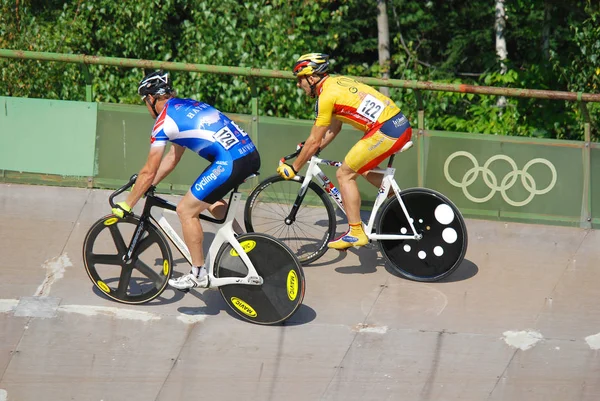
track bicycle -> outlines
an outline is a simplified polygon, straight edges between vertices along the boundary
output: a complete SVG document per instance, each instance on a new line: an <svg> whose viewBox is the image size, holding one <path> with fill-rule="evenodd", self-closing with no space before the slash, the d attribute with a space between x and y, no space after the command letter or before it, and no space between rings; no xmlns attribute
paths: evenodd
<svg viewBox="0 0 600 401"><path fill-rule="evenodd" d="M392 166L395 154L388 159L387 168L370 170L384 176L364 231L369 239L377 242L384 257L400 276L416 281L431 282L439 280L449 275L458 268L466 253L468 240L465 222L459 210L450 200L440 193L427 188L412 188L401 190L394 178L395 170ZM248 198L245 205L245 227L248 232L257 231L264 232L279 238L294 251L303 265L313 263L326 253L328 243L336 234L336 215L333 203L344 213L344 208L340 192L323 172L319 165L341 167L341 162L322 159L315 155L310 159L305 176L296 175L293 179L286 180L278 175L269 177L257 185ZM299 144L295 152L282 158L282 162L292 159L299 154L303 144ZM413 145L410 140L399 152L409 149Z"/></svg>
<svg viewBox="0 0 600 401"><path fill-rule="evenodd" d="M200 218L220 225L210 246L206 258L209 277L209 288L218 288L228 306L243 319L260 324L275 324L286 320L300 307L304 296L305 282L302 267L293 252L281 241L267 234L257 233L235 234L232 225L242 196L237 187L231 193L225 218L217 219L201 214ZM141 216L131 214L121 219L112 214L103 217L93 224L86 236L83 246L83 258L86 272L96 287L106 296L116 301L127 304L141 304L153 300L165 290L172 273L173 260L167 237L191 265L191 256L185 244L165 218L164 211L176 211L176 204L156 196L152 186L145 195L145 202ZM134 185L137 175L133 175L128 182L109 196L109 204L114 207L114 198ZM160 216L155 217L150 211L154 208L160 209Z"/></svg>

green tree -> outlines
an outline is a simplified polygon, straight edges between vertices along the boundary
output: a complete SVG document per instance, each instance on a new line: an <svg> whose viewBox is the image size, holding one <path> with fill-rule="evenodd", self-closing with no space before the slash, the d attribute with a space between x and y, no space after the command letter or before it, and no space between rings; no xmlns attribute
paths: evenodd
<svg viewBox="0 0 600 401"><path fill-rule="evenodd" d="M261 68L289 71L298 55L316 51L331 54L333 73L377 77L382 73L378 60L377 3L351 0L150 0L143 2L126 2L114 0L0 0L0 48ZM481 0L386 0L390 35L390 78L553 90L597 92L600 78L598 67L600 13L597 2L563 2L559 0L505 0L506 19L505 34L509 58L504 61L507 73L501 74L494 43L494 4ZM500 134L580 139L582 120L577 103L507 97L506 107L498 109L495 97L443 92L423 92L427 128ZM214 74L174 73L175 84L181 95L202 99L228 112L250 113L251 85L257 87L261 114L293 118L313 118L312 102L299 91L292 80L259 78L250 82L247 78ZM81 100L85 98L84 76L80 65L59 63L0 59L1 95ZM134 91L144 72L138 69L91 65L95 101L142 104ZM416 119L417 105L414 91L394 89L390 95L412 119ZM598 104L589 105L591 115L598 115ZM593 134L596 139L599 131L594 126Z"/></svg>

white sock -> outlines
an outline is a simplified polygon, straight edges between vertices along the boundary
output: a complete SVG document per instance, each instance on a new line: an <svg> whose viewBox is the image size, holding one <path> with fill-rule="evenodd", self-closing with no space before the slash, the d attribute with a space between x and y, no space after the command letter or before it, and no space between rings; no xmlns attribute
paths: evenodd
<svg viewBox="0 0 600 401"><path fill-rule="evenodd" d="M198 267L196 266L192 266L192 268L191 273L198 278L203 278L201 277L208 275L207 270L205 266Z"/></svg>

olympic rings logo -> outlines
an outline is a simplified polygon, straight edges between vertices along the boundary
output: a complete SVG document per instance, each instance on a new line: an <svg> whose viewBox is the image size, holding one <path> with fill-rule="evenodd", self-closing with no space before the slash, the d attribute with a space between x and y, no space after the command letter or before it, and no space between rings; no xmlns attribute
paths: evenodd
<svg viewBox="0 0 600 401"><path fill-rule="evenodd" d="M476 203L482 203L491 199L498 190L506 202L512 206L519 207L526 205L537 195L547 194L555 185L557 180L557 172L555 166L548 160L541 158L535 158L526 163L522 170L518 169L517 165L513 159L505 155L496 155L489 158L481 168L478 163L477 159L470 153L465 151L457 151L450 155L446 160L444 164L444 174L449 183L454 186L461 188L466 198ZM538 189L535 181L532 175L527 170L532 166L539 163L546 165L549 169L552 175L551 182L543 189ZM450 176L449 167L451 161L460 156L464 156L472 162L474 167L471 168L465 173L460 182L455 180ZM480 172L486 185L490 188L490 192L487 196L480 198L475 197L469 193L468 187L475 182L478 177ZM523 201L515 201L509 198L506 191L514 186L520 175L522 186L529 192L529 196ZM499 186L497 176L488 168L496 161L504 161L508 163L512 169L501 181Z"/></svg>

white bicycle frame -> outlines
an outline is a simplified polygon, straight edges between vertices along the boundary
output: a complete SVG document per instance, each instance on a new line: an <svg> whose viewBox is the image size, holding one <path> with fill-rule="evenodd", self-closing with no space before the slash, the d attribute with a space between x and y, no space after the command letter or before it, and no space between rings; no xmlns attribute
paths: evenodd
<svg viewBox="0 0 600 401"><path fill-rule="evenodd" d="M394 178L395 168L389 167L385 169L374 169L369 171L384 175L379 191L374 203L369 219L368 223L365 228L365 233L369 239L374 241L381 240L404 240L409 239L418 240L422 238L422 234L418 234L415 229L412 218L409 215L400 195L401 190ZM391 187L394 192L396 197L408 221L412 234L377 234L373 232L377 212L388 196ZM301 185L299 193L305 194L308 188L310 181L314 178L331 198L344 214L346 214L343 204L340 192L323 172L318 164L340 167L343 163L323 159L313 156L310 160L304 180ZM412 142L410 142L402 148L401 152L408 149L412 146Z"/></svg>
<svg viewBox="0 0 600 401"><path fill-rule="evenodd" d="M217 231L214 239L205 258L208 262L209 288L214 288L225 285L236 284L263 285L263 279L258 274L255 268L241 245L235 236L234 231L232 226L241 197L241 193L235 191L231 198L227 215L224 223L222 223ZM214 264L216 255L221 247L226 242L230 243L234 249L241 258L248 270L246 277L234 277L218 278L214 276ZM181 253L192 266L191 256L187 247L184 242L168 222L164 215L164 211L176 214L172 211L167 209L161 209L161 212L157 218L150 214L151 219L161 228L163 232Z"/></svg>

